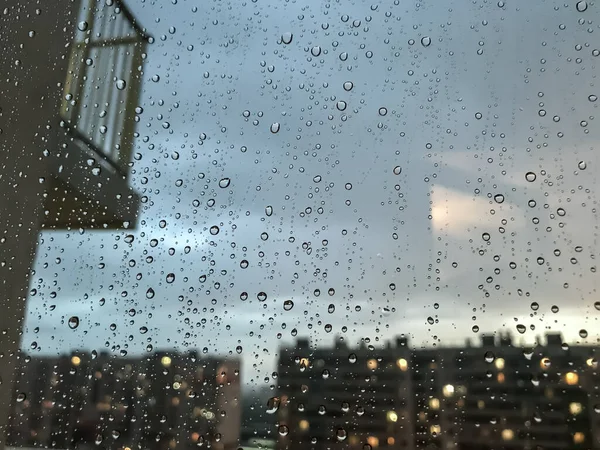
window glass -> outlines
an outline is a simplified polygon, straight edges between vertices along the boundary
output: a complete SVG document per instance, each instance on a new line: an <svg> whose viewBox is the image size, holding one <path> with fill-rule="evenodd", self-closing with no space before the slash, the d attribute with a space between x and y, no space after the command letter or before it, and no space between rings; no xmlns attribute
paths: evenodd
<svg viewBox="0 0 600 450"><path fill-rule="evenodd" d="M0 196L0 299L0 450L4 447L139 449L243 448L312 449L401 449L594 448L600 445L600 400L598 392L597 183L598 34L599 10L593 2L501 1L449 2L231 1L57 0L51 4L9 0L0 12L0 34L7 50L0 60Z"/></svg>

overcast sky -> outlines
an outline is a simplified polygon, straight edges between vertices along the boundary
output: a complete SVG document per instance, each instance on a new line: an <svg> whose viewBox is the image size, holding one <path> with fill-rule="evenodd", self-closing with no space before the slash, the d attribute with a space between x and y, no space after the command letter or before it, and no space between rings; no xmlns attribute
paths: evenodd
<svg viewBox="0 0 600 450"><path fill-rule="evenodd" d="M330 345L337 334L353 343L368 337L373 344L406 332L414 345L456 344L485 332L506 331L529 341L548 330L561 331L571 341L596 342L598 326L596 257L598 253L597 174L599 127L595 126L597 59L598 7L592 5L580 13L573 3L496 1L393 2L236 1L202 2L170 1L130 1L131 9L154 38L146 59L132 183L145 200L135 232L44 233L39 247L23 347L49 354L83 347L140 353L152 348L200 348L211 354L242 353L245 382L260 381L273 370L278 346L293 339L295 331L318 345ZM67 321L77 315L81 325L71 330ZM519 335L516 325L525 325L528 331ZM584 340L578 335L582 328L590 335Z"/></svg>

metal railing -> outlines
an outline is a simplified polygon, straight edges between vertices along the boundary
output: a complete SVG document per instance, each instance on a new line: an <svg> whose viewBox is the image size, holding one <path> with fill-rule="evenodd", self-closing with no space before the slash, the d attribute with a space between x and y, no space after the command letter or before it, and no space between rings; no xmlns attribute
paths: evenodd
<svg viewBox="0 0 600 450"><path fill-rule="evenodd" d="M120 0L82 0L76 27L60 115L66 128L83 150L90 151L116 172L125 177L132 149L135 111L140 94L142 57L149 37L138 24L126 5Z"/></svg>

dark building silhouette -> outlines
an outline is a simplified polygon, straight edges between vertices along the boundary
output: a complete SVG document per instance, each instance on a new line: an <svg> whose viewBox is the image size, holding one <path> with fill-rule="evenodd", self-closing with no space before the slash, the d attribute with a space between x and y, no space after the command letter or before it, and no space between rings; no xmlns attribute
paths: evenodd
<svg viewBox="0 0 600 450"><path fill-rule="evenodd" d="M52 447L66 449L90 446L106 449L175 449L194 448L201 444L224 450L238 448L241 423L239 361L210 358L200 358L194 353L157 352L144 358L115 358L106 353L95 354L76 352L69 356L53 357L32 357L24 354L20 358L20 369L15 386L7 439L11 446Z"/></svg>
<svg viewBox="0 0 600 450"><path fill-rule="evenodd" d="M510 336L483 336L480 346L421 349L410 349L405 338L379 349L367 346L348 348L340 340L335 347L312 349L307 340L299 340L294 348L282 349L279 364L279 391L271 403L278 403L278 448L282 450L307 449L458 449L462 450L531 449L587 449L600 447L600 405L598 387L597 347L566 345L559 334L546 334L546 344L528 348L514 345Z"/></svg>

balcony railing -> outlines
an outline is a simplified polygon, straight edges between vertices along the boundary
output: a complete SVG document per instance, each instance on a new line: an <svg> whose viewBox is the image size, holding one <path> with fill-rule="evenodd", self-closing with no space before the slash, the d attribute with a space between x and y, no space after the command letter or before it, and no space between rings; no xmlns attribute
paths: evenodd
<svg viewBox="0 0 600 450"><path fill-rule="evenodd" d="M61 115L64 125L79 147L93 158L96 163L125 178L132 149L135 113L140 92L142 60L148 38L126 6L119 0L82 0L73 43L61 110Z"/></svg>

